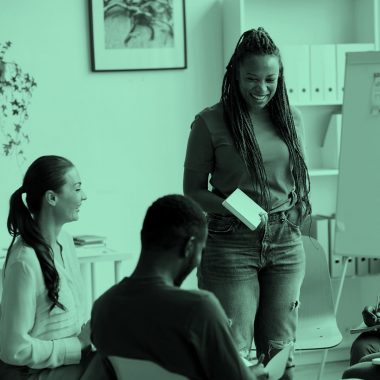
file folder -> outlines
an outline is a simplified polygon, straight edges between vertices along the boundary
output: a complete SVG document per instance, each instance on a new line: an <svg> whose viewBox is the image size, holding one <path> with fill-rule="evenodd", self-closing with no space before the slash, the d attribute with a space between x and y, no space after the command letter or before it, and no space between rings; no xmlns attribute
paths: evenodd
<svg viewBox="0 0 380 380"><path fill-rule="evenodd" d="M310 48L311 74L311 98L313 102L322 103L327 102L328 104L337 100L336 77L336 50L335 45L331 44L326 45L312 45Z"/></svg>
<svg viewBox="0 0 380 380"><path fill-rule="evenodd" d="M360 257L356 258L356 274L359 276L364 276L369 274L369 259L365 257Z"/></svg>
<svg viewBox="0 0 380 380"><path fill-rule="evenodd" d="M281 50L281 54L284 67L284 75L288 93L289 100L291 104L306 103L306 104L310 102L310 52L309 45L284 45Z"/></svg>

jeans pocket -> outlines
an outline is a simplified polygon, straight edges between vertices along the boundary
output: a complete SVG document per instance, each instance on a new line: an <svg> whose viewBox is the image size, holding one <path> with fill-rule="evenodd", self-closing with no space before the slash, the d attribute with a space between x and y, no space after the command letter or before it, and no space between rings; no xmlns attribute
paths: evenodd
<svg viewBox="0 0 380 380"><path fill-rule="evenodd" d="M233 231L236 221L234 217L229 216L217 215L213 214L208 216L208 229L209 233L227 233Z"/></svg>
<svg viewBox="0 0 380 380"><path fill-rule="evenodd" d="M297 229L300 229L300 218L299 211L295 208L293 208L285 212L286 217L286 221L288 224L289 225Z"/></svg>

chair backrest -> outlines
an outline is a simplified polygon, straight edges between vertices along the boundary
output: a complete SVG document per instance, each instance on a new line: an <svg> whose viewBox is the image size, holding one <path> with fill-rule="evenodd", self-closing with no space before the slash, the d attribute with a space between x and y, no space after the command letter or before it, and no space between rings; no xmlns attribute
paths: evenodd
<svg viewBox="0 0 380 380"><path fill-rule="evenodd" d="M329 315L334 314L334 303L332 293L331 279L330 278L326 254L323 248L317 240L308 236L302 236L306 257L306 268L305 277L301 288L300 297L300 301L299 318L306 318L316 316L322 317L325 315Z"/></svg>
<svg viewBox="0 0 380 380"><path fill-rule="evenodd" d="M178 380L188 380L187 378L179 374L174 373L167 370L153 362L144 360L126 358L122 357L110 356L108 358L111 363L113 367L118 380Z"/></svg>
<svg viewBox="0 0 380 380"><path fill-rule="evenodd" d="M306 271L300 294L300 300L299 317L297 331L297 336L295 346L295 350L325 349L337 346L342 340L342 336L337 324L332 293L331 281L328 268L326 255L321 245L314 239L307 236L303 236L303 243L306 255Z"/></svg>

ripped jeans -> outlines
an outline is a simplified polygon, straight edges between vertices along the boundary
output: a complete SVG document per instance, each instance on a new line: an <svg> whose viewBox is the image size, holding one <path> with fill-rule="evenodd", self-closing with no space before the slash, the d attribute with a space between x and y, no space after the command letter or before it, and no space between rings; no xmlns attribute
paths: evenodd
<svg viewBox="0 0 380 380"><path fill-rule="evenodd" d="M257 351L257 357L265 353L264 365L284 346L290 344L294 346L298 316L299 294L305 271L305 254L302 242L300 229L297 225L297 214L292 210L269 214L268 224L252 232L234 216L209 215L209 232L207 244L198 271L198 279L199 287L213 292L221 303L231 323L232 334L237 347L243 357L249 357L253 341ZM287 365L287 371L282 379L292 379L294 350L292 349Z"/></svg>

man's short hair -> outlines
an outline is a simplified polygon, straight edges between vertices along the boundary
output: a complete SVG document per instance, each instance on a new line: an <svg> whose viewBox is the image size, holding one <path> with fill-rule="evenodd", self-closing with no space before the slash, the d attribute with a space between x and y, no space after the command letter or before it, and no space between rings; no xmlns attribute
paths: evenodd
<svg viewBox="0 0 380 380"><path fill-rule="evenodd" d="M149 207L145 216L141 233L141 241L143 249L170 249L181 243L192 236L201 239L204 235L207 222L205 214L199 204L188 197L181 195L168 195L158 199Z"/></svg>

